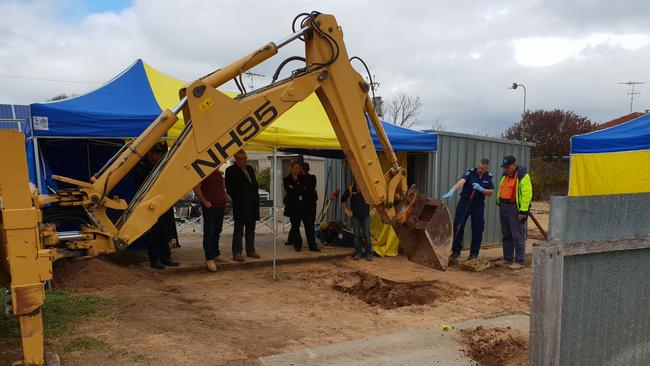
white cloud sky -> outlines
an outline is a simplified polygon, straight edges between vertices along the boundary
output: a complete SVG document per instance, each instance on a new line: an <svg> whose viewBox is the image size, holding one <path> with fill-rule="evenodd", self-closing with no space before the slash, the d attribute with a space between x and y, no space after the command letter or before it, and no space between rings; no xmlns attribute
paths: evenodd
<svg viewBox="0 0 650 366"><path fill-rule="evenodd" d="M0 103L22 103L39 102L60 93L82 93L95 88L98 84L50 82L10 78L5 76L97 82L105 82L140 57L162 71L188 81L222 66L269 41L279 40L290 33L290 22L297 13L314 9L335 14L345 33L349 54L363 57L380 83L379 94L387 99L399 91L419 95L425 105L420 118L424 129L437 119L451 130L467 132L481 130L499 133L518 118L522 108L522 92L507 89L514 82L526 84L528 92L528 108L564 108L601 122L627 113L628 103L625 86L617 85L618 81L649 80L647 63L650 58L650 28L644 14L650 14L650 1L530 1L502 0L486 2L463 0L454 2L438 1L337 0L323 1L286 0L278 1L202 1L196 0L174 1L139 0L118 10L93 13L78 10L84 6L81 0L55 1L0 1ZM282 50L280 57L254 69L259 73L270 76L283 57L301 53L300 44ZM638 111L650 107L650 88L642 85L635 104Z"/></svg>

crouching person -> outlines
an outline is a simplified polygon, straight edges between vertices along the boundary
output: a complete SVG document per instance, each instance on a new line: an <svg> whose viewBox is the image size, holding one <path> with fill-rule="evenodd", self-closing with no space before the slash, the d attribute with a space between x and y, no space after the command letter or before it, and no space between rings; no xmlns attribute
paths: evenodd
<svg viewBox="0 0 650 366"><path fill-rule="evenodd" d="M354 259L359 260L364 256L368 261L372 261L374 257L371 241L370 230L370 209L359 190L355 181L352 186L347 188L341 198L341 206L346 216L350 217L354 234L354 242L355 252ZM347 202L349 198L351 209L348 209ZM362 244L365 250L364 254L362 250Z"/></svg>

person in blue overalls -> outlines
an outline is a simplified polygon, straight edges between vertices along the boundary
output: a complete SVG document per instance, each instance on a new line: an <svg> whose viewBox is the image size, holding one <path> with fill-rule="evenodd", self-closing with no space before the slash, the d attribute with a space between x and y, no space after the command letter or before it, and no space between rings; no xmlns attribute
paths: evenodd
<svg viewBox="0 0 650 366"><path fill-rule="evenodd" d="M471 215L471 220L472 238L470 252L468 259L469 261L478 257L484 229L484 220L485 196L492 196L494 189L492 175L489 171L489 160L484 158L480 162L476 168L469 169L449 191L440 198L445 199L450 199L458 189L462 188L460 195L460 199L457 204L453 226L454 234L452 252L450 258L450 262L456 260L460 255L462 248L465 224Z"/></svg>

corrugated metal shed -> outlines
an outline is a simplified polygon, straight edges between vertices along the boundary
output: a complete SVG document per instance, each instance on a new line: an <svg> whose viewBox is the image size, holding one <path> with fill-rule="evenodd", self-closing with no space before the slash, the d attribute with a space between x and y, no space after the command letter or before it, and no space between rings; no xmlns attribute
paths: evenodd
<svg viewBox="0 0 650 366"><path fill-rule="evenodd" d="M521 165L528 167L530 159L530 152L534 144L502 139L450 132L426 131L438 135L437 151L426 153L408 153L408 160L409 184L415 184L421 192L432 197L439 197L447 191L462 175L467 169L475 167L480 159L487 158L492 162L492 172L496 185L501 174L500 162L505 155L514 155ZM498 211L494 197L486 199L486 225L482 244L497 244L501 242L501 232ZM351 174L345 163L340 160L328 159L326 163L326 171L330 167L330 183L339 188L345 187L351 180ZM453 218L458 198L458 194L449 202L450 212ZM467 223L465 239L465 248L469 247L471 229Z"/></svg>
<svg viewBox="0 0 650 366"><path fill-rule="evenodd" d="M428 131L438 135L438 150L433 154L433 158L429 162L429 173L427 183L428 189L427 194L438 197L447 192L450 187L457 182L467 169L475 167L480 159L485 158L490 160L495 187L498 183L501 175L500 163L505 155L514 155L517 159L519 164L529 168L531 147L535 144L516 141L449 132ZM501 242L501 232L499 214L494 197L488 197L486 201L485 222L485 229L483 239L483 245L490 244L497 244ZM449 202L450 212L453 218L459 195L457 194ZM468 222L465 231L465 248L467 248L471 237L470 223Z"/></svg>

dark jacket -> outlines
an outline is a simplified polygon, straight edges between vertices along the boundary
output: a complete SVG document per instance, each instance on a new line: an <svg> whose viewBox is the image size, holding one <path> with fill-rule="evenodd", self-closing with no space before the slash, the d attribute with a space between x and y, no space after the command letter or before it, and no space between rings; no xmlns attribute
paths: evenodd
<svg viewBox="0 0 650 366"><path fill-rule="evenodd" d="M258 185L254 170L250 165L246 165L246 169L251 180L248 179L241 168L235 164L226 169L225 176L226 190L232 199L233 215L234 220L239 221L248 221L259 220L260 216L259 207L259 200Z"/></svg>
<svg viewBox="0 0 650 366"><path fill-rule="evenodd" d="M316 190L317 180L315 175L308 174L304 174L300 176L303 182L304 191L303 196L303 204L311 206L315 206L318 199Z"/></svg>
<svg viewBox="0 0 650 366"><path fill-rule="evenodd" d="M286 193L283 201L285 206L284 215L289 217L298 216L300 213L300 202L302 197L304 193L303 181L300 176L295 181L290 173L289 174L283 178L283 183L284 189Z"/></svg>

